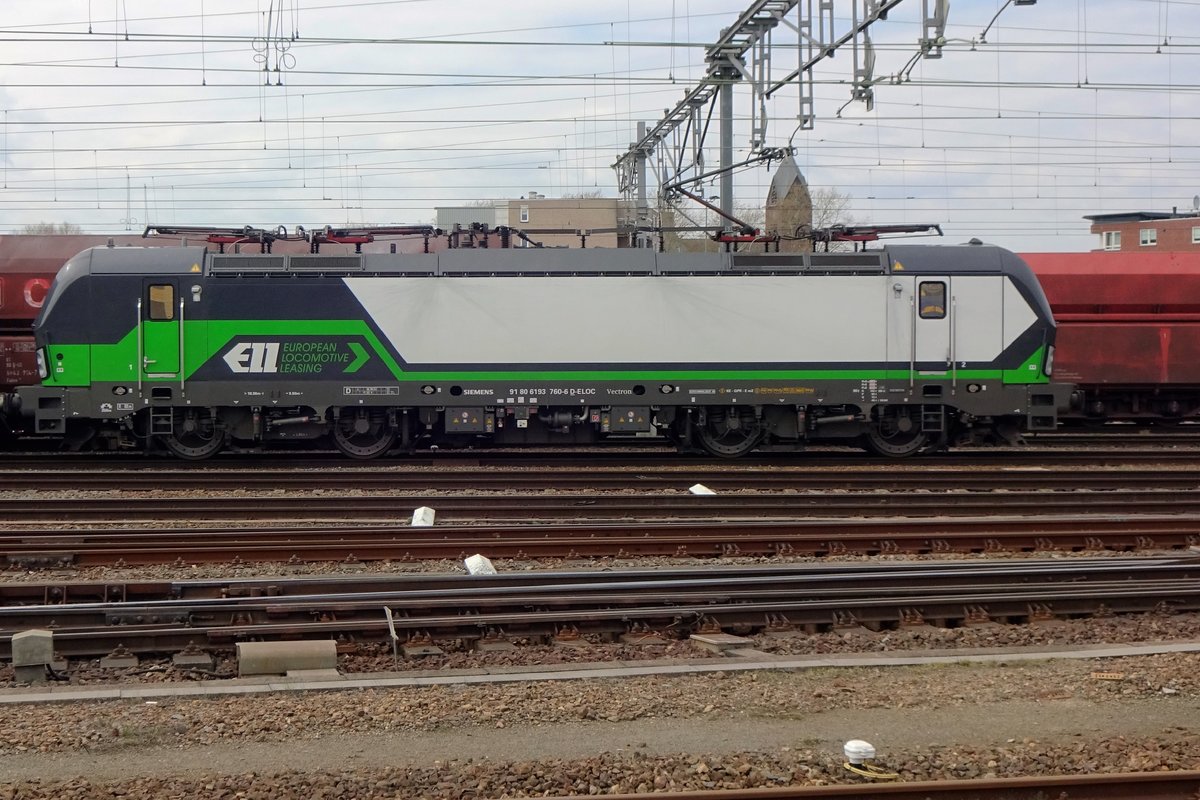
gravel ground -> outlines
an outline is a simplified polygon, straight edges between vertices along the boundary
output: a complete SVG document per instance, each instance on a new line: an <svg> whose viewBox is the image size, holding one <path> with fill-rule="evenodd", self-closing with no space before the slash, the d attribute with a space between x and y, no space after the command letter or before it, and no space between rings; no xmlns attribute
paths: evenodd
<svg viewBox="0 0 1200 800"><path fill-rule="evenodd" d="M1178 654L1087 662L1047 662L1018 666L868 669L641 678L607 681L411 688L237 698L81 703L7 709L0 723L0 766L29 764L31 754L62 779L23 777L0 787L0 799L113 797L308 798L359 797L509 797L856 782L842 770L835 743L804 737L810 721L843 715L893 726L909 718L940 719L936 734L894 731L882 760L905 780L1200 768L1200 736L1192 724L1200 697L1200 656ZM791 731L786 745L770 747L695 747L695 734L684 752L663 751L664 742L620 738L629 733L722 729L724 744L763 721ZM457 757L455 748L418 763L402 757L388 765L395 735L442 737L448 733L490 741L506 736L505 757ZM230 774L215 757L233 747L247 752L269 745L327 749L339 758L348 744L364 756L345 756L345 767L295 767L293 758L256 757ZM508 756L529 730L574 737L573 749L591 753L584 757ZM954 719L977 730L1038 729L1037 708L1053 714L1057 732L983 741L954 730ZM97 769L93 778L68 777L106 759L118 761L117 771ZM1105 724L1093 717L1075 729L1070 715L1098 712ZM1152 733L1133 725L1134 717L1150 721ZM591 731L594 740L580 741L579 731Z"/></svg>
<svg viewBox="0 0 1200 800"><path fill-rule="evenodd" d="M1068 724L1072 713L1107 709L1119 716L1108 727L1083 726L1092 733L979 742L945 721L937 739L964 744L929 746L917 731L888 749L885 762L906 780L1162 769L1200 769L1200 734L1190 721L1200 717L1200 654L1176 654L1150 657L1009 665L739 673L585 681L425 687L216 698L89 702L6 708L0 719L0 800L103 797L146 798L444 798L515 797L851 782L834 747L796 735L781 747L717 746L719 736L737 738L740 727L764 722L787 725L837 714L906 716L941 712L965 724L1016 713L1034 717L1042 710ZM783 638L755 637L754 648L783 655L1200 639L1200 615L1143 615L1037 625L949 629L919 628L874 633L856 630ZM177 566L0 573L3 582L171 580L195 578L462 571L459 562L411 563L202 566L182 571ZM451 650L444 656L401 664L416 669L476 668L501 665L707 657L684 642L643 648L595 644L578 650L528 646L509 654ZM210 679L149 660L136 669L112 674L91 664L73 665L72 684ZM451 736L442 756L392 766L385 756L393 737ZM569 562L497 562L501 570L678 566L673 559L598 560ZM392 670L391 650L372 645L340 661L344 672ZM588 753L556 757L523 738L531 731L584 739ZM458 756L471 740L498 737L511 744L503 758ZM718 565L802 562L810 559L725 559L701 563ZM246 753L234 769L222 768L221 753ZM1163 721L1160 729L1133 725L1133 718ZM341 762L316 756L347 747ZM670 746L681 731L695 732L685 745ZM235 672L227 657L218 663L218 676ZM384 756L359 762L353 753L378 751ZM11 681L11 668L0 668L0 682ZM893 560L960 559L953 555ZM647 739L620 739L635 729ZM90 766L116 763L109 773ZM1019 558L1066 554L1013 554Z"/></svg>
<svg viewBox="0 0 1200 800"><path fill-rule="evenodd" d="M51 752L112 746L132 737L175 745L206 745L233 739L253 741L314 737L326 734L432 730L477 726L502 728L590 720L625 721L649 718L684 719L712 714L765 718L790 717L830 710L910 707L922 710L1003 702L1071 699L1110 703L1151 696L1193 702L1200 694L1200 654L1170 654L1129 658L947 668L911 667L641 677L613 680L439 686L262 695L249 702L240 697L182 698L154 702L110 701L9 707L0 721L0 755L26 751ZM1094 673L1119 673L1120 680L1099 679Z"/></svg>
<svg viewBox="0 0 1200 800"><path fill-rule="evenodd" d="M782 748L787 752L685 755L607 754L579 761L545 760L502 762L447 759L422 768L350 769L334 772L263 771L234 775L216 775L200 778L147 777L112 782L84 779L20 781L0 788L0 800L19 800L120 797L129 800L194 797L275 800L342 798L427 798L434 800L482 797L507 798L709 789L725 789L854 783L862 781L843 770L840 759L828 750ZM904 781L1057 774L1200 769L1200 737L1185 732L1152 737L1083 740L1062 746L1027 740L1000 747L947 747L895 752L889 764Z"/></svg>

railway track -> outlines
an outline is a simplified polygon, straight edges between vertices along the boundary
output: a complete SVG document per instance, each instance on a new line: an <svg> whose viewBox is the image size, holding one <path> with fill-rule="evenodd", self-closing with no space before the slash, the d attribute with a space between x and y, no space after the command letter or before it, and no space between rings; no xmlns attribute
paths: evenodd
<svg viewBox="0 0 1200 800"><path fill-rule="evenodd" d="M1200 514L1200 494L1176 490L1043 492L1030 490L997 492L937 492L928 489L919 493L899 493L895 491L813 492L800 494L752 493L696 497L686 493L499 495L342 495L294 496L272 495L167 498L136 496L57 499L53 500L0 498L0 519L38 525L180 520L242 523L253 520L276 524L302 520L327 521L350 520L381 523L406 521L417 507L434 506L440 523L653 520L723 520L901 516L915 517L976 516L1001 512L1011 515L1079 514L1124 516L1133 515Z"/></svg>
<svg viewBox="0 0 1200 800"><path fill-rule="evenodd" d="M38 627L53 628L56 649L67 655L101 655L120 645L136 652L171 652L195 643L209 648L246 640L335 637L344 642L395 637L404 642L479 641L632 635L677 638L727 629L784 633L854 626L878 628L899 624L949 625L1075 617L1098 613L1186 612L1200 610L1200 559L1145 559L1139 564L1101 559L1014 565L1010 562L966 565L913 563L882 570L849 565L815 569L805 567L750 571L722 570L677 571L665 576L643 573L551 574L534 581L507 581L486 576L461 577L438 589L398 576L389 587L333 582L324 593L301 594L285 580L275 582L278 595L15 606L0 607L0 657L6 657L13 632Z"/></svg>
<svg viewBox="0 0 1200 800"><path fill-rule="evenodd" d="M190 469L203 470L234 465L249 469L285 466L297 469L353 468L376 469L382 466L420 468L476 465L502 467L548 466L585 468L599 464L710 467L715 464L747 466L858 466L937 465L945 467L1040 463L1045 465L1090 464L1117 461L1128 463L1186 463L1200 456L1200 433L1156 435L1108 434L1093 437L1076 434L1043 434L1023 447L961 447L942 453L922 455L899 462L849 447L816 446L801 453L756 453L727 462L702 454L681 454L665 446L623 445L582 448L532 448L524 450L501 448L450 450L393 455L366 462L350 460L339 453L301 449L226 451L207 461L185 462L163 454L44 451L16 451L0 454L0 467L11 471L76 466L152 468L165 465L177 470Z"/></svg>
<svg viewBox="0 0 1200 800"><path fill-rule="evenodd" d="M475 578L457 573L411 573L273 578L213 578L160 581L77 581L38 583L0 583L0 608L19 606L61 606L74 604L303 596L335 593L362 594L396 592L400 587L412 593L467 589L478 584ZM708 580L751 579L763 581L783 576L821 585L836 585L849 579L866 585L876 582L920 581L934 575L973 580L1012 578L1042 572L1055 573L1064 567L1060 559L1030 559L1019 562L959 561L949 564L890 561L848 563L828 562L762 566L746 566L623 568L615 575L628 586L640 581L696 579L699 575ZM1094 560L1093 576L1102 574L1109 580L1136 579L1147 570L1183 571L1174 577L1186 577L1200 571L1200 555L1150 559L1143 556L1115 557ZM580 586L611 582L616 579L612 570L542 570L500 573L487 579L498 591L548 586L569 580Z"/></svg>
<svg viewBox="0 0 1200 800"><path fill-rule="evenodd" d="M674 800L1046 800L1052 798L1075 800L1194 800L1200 792L1200 770L1171 772L1094 774L1057 776L1036 776L997 779L853 784L773 788L672 791L669 796ZM662 793L605 795L613 800L660 800ZM587 795L572 795L561 800L584 800Z"/></svg>
<svg viewBox="0 0 1200 800"><path fill-rule="evenodd" d="M133 465L87 469L0 469L0 486L6 490L113 491L189 491L226 489L249 490L377 490L400 491L427 490L622 490L684 490L696 482L717 490L872 490L1117 489L1138 487L1194 489L1200 487L1200 469L1193 467L1200 453L1183 468L1102 468L1066 471L1042 468L960 470L925 464L892 465L889 469L858 467L839 468L736 466L683 469L629 465L569 469L559 466L536 466L519 469L467 466L438 470L362 466L305 470L290 466L199 468ZM18 498L4 498L5 506L19 507Z"/></svg>
<svg viewBox="0 0 1200 800"><path fill-rule="evenodd" d="M277 528L273 529L178 529L34 531L0 533L0 550L8 567L26 569L120 565L187 564L256 561L269 562L354 561L461 559L478 552L497 558L528 559L666 557L684 558L801 556L1062 551L1142 551L1182 549L1200 546L1200 529L1193 516L1122 516L961 517L781 520L726 522L680 520L668 523L611 523L413 527L403 526Z"/></svg>

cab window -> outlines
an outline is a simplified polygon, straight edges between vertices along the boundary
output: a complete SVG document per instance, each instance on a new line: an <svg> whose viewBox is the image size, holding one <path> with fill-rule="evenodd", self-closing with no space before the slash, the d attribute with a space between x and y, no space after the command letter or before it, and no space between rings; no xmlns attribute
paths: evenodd
<svg viewBox="0 0 1200 800"><path fill-rule="evenodd" d="M946 286L944 282L927 281L919 284L919 314L922 319L941 319L946 317Z"/></svg>
<svg viewBox="0 0 1200 800"><path fill-rule="evenodd" d="M174 319L174 285L167 284L165 285L150 285L148 292L148 299L149 319L156 321L168 321Z"/></svg>

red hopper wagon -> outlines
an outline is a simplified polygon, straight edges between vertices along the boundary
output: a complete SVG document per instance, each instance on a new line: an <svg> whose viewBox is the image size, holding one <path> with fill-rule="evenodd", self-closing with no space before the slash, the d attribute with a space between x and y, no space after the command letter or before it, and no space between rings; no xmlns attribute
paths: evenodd
<svg viewBox="0 0 1200 800"><path fill-rule="evenodd" d="M1022 255L1036 273L1049 300L1058 326L1053 378L1078 385L1067 421L1177 422L1200 418L1200 252L1090 252L1086 253L1028 253Z"/></svg>

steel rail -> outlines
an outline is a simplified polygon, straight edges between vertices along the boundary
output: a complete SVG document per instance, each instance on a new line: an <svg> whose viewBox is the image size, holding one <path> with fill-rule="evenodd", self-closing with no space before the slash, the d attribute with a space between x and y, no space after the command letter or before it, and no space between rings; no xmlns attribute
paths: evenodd
<svg viewBox="0 0 1200 800"><path fill-rule="evenodd" d="M233 561L336 561L461 559L479 551L500 559L661 556L672 557L767 556L911 553L974 553L1020 551L1167 550L1200 546L1200 524L1191 516L1131 516L1103 516L823 519L780 521L564 524L411 527L327 528L203 531L150 529L132 533L116 530L76 531L29 537L0 536L0 550L9 566L25 568L108 565L188 564Z"/></svg>
<svg viewBox="0 0 1200 800"><path fill-rule="evenodd" d="M194 586L188 597L182 597L188 587L170 582L135 588L136 598L118 584L104 584L104 599L85 601L78 585L0 584L0 622L8 625L27 614L57 613L67 617L110 612L115 601L121 602L121 613L154 614L185 610L249 608L281 608L336 596L345 607L397 601L422 609L471 598L482 603L535 602L544 597L562 594L561 604L619 590L623 596L610 600L617 605L630 597L666 596L731 597L750 590L757 596L799 597L804 593L821 593L821 597L876 589L897 592L924 592L933 580L943 591L974 591L988 585L1048 586L1065 581L1077 585L1087 581L1092 588L1133 581L1183 581L1200 579L1200 558L1143 558L1111 564L1109 559L1023 564L987 562L987 567L960 568L956 563L911 562L892 570L829 569L815 570L792 566L766 570L738 568L677 570L663 575L632 571L592 573L552 573L510 581L462 576L438 576L434 586L414 576L379 576L367 581L329 579L284 580L267 585L269 592L231 594L228 586L202 582L209 595L198 597Z"/></svg>
<svg viewBox="0 0 1200 800"><path fill-rule="evenodd" d="M406 629L447 625L450 615L459 616L472 609L489 609L489 614L473 613L471 624L514 624L530 613L556 615L554 622L571 622L579 612L594 620L599 613L629 620L647 614L660 616L668 609L685 616L735 610L789 612L796 623L818 624L832 620L799 616L813 609L859 609L859 619L890 622L892 603L916 603L924 614L938 617L960 615L969 604L988 604L1005 609L1000 614L1032 615L1027 603L1058 604L1071 614L1089 612L1096 598L1115 611L1146 610L1142 605L1132 610L1122 604L1150 597L1151 608L1164 604L1176 611L1200 609L1199 586L1194 577L1175 579L1160 577L1129 581L1100 581L1079 585L1067 579L1015 583L989 582L983 587L963 584L939 585L933 594L928 586L807 587L769 586L753 583L738 587L594 586L587 589L565 586L505 593L486 589L435 594L402 591L373 593L294 596L283 599L237 598L181 601L171 600L118 604L104 603L49 606L17 606L0 609L0 636L45 625L51 620L57 633L84 628L169 623L203 626L208 619L243 619L258 629L264 624L307 622L312 617L335 613L340 624L365 618L377 622L382 606L406 615L397 625ZM875 617L881 604L884 616Z"/></svg>
<svg viewBox="0 0 1200 800"><path fill-rule="evenodd" d="M904 464L888 469L863 467L729 466L723 469L596 465L569 470L561 466L516 469L467 466L444 470L353 467L331 467L309 470L276 466L257 468L225 467L202 469L159 465L149 466L123 464L118 468L28 470L0 469L0 486L5 490L167 490L266 489L430 490L635 489L685 489L698 482L716 490L763 489L813 490L818 489L890 490L935 489L1114 489L1139 487L1195 489L1200 486L1200 468L1099 469L1063 471L1024 468L960 470L934 466ZM20 498L3 497L4 506L20 508ZM1192 465L1200 458L1200 451L1189 458Z"/></svg>
<svg viewBox="0 0 1200 800"><path fill-rule="evenodd" d="M539 591L566 583L586 589L599 585L650 586L669 580L682 587L688 581L708 587L748 581L803 581L811 585L835 585L849 581L859 587L884 582L911 581L991 580L1062 575L1076 582L1102 576L1107 580L1133 580L1156 573L1184 577L1200 573L1200 554L1193 556L1076 558L1065 564L1062 559L976 560L941 562L920 561L808 562L771 565L660 567L611 570L550 570L506 572L487 578L492 592ZM412 596L478 588L478 581L472 576L455 573L403 573L389 574L201 579L170 581L76 581L0 583L0 606L59 606L71 604L243 598L288 598L321 594L361 595L405 591Z"/></svg>
<svg viewBox="0 0 1200 800"><path fill-rule="evenodd" d="M1060 775L972 780L910 781L891 783L860 782L853 784L737 789L674 791L667 795L672 800L1045 800L1049 798L1076 800L1194 800L1200 793L1200 771L1157 772ZM662 793L604 795L611 800L662 800ZM571 795L561 800L589 800L595 796Z"/></svg>
<svg viewBox="0 0 1200 800"><path fill-rule="evenodd" d="M58 499L0 498L0 520L32 524L193 520L216 521L268 521L349 520L385 522L407 520L417 507L434 507L441 522L557 520L575 521L693 519L784 518L908 516L975 516L1001 511L1011 515L1080 514L1200 514L1200 494L1179 490L1042 492L1031 490L999 492L927 492L858 491L794 493L730 493L714 496L693 496L687 493L500 495L245 495L166 498L139 496L78 497Z"/></svg>
<svg viewBox="0 0 1200 800"><path fill-rule="evenodd" d="M1104 446L1094 446L1089 438L1074 439L1066 434L1050 434L1061 438L1022 447L959 447L949 452L903 459L883 458L848 447L827 447L791 453L758 453L728 462L701 455L683 455L666 447L622 444L581 449L494 449L424 452L363 462L351 461L339 453L308 450L229 451L203 462L181 462L177 459L133 453L73 452L15 452L0 454L0 467L18 474L21 470L95 467L99 469L148 469L164 467L174 470L208 470L224 468L266 468L370 470L384 468L410 469L479 467L510 468L587 468L603 465L624 468L676 467L700 469L762 467L855 468L885 470L922 468L999 467L1005 466L1057 468L1063 465L1195 463L1200 455L1200 437L1195 434L1168 434L1143 444L1134 438L1112 433L1099 438L1112 440Z"/></svg>

